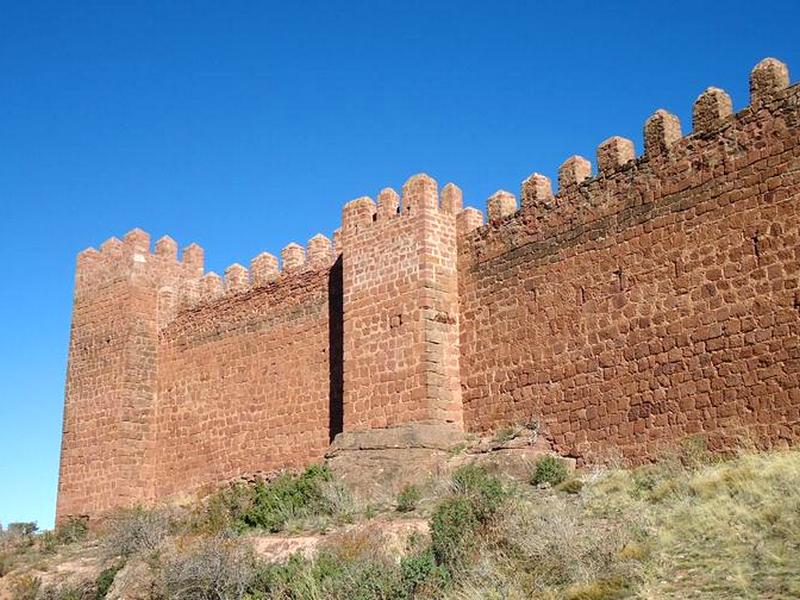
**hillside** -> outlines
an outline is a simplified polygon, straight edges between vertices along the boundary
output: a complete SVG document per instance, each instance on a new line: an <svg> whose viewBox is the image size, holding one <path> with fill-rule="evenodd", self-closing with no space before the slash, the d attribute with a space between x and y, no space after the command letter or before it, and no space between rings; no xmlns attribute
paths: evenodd
<svg viewBox="0 0 800 600"><path fill-rule="evenodd" d="M163 598L251 599L558 598L589 600L620 598L792 598L800 596L800 451L741 452L724 460L711 456L697 438L655 464L632 469L612 467L575 472L565 462L543 453L532 459L524 432L506 429L479 449L458 448L444 471L422 485L405 487L391 502L373 503L352 494L328 466L314 466L299 474L284 473L270 480L234 484L191 506L121 511L88 533L83 523L72 521L53 532L34 534L17 525L4 532L0 576L0 598L68 600L103 598L153 600Z"/></svg>

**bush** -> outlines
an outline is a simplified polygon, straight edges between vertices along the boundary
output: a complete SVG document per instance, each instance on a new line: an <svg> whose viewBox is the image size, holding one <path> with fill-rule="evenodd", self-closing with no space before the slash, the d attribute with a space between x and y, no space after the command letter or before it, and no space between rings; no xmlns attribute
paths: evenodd
<svg viewBox="0 0 800 600"><path fill-rule="evenodd" d="M454 494L471 497L476 500L483 511L494 511L505 498L507 494L500 481L496 476L489 474L485 468L474 465L466 465L456 469L451 478L451 488Z"/></svg>
<svg viewBox="0 0 800 600"><path fill-rule="evenodd" d="M419 488L414 485L406 485L397 496L396 509L399 512L410 512L415 510L421 498L421 494Z"/></svg>
<svg viewBox="0 0 800 600"><path fill-rule="evenodd" d="M199 530L215 533L229 529L241 531L251 528L264 529L273 533L285 529L291 521L304 519L337 516L349 521L353 513L352 499L339 482L333 480L330 470L324 465L313 465L300 474L284 474L270 482L260 482L250 485L238 484L222 490L210 498L196 525Z"/></svg>
<svg viewBox="0 0 800 600"><path fill-rule="evenodd" d="M453 495L443 500L436 508L431 519L431 548L437 563L450 569L467 558L475 547L476 537L482 528L491 522L496 512L506 497L506 492L498 479L488 474L484 469L470 464L459 469L453 474L452 483Z"/></svg>
<svg viewBox="0 0 800 600"><path fill-rule="evenodd" d="M157 550L171 532L171 523L168 514L162 511L145 509L141 507L123 510L112 516L107 525L106 534L104 542L109 554L113 556L121 556L125 558L138 554L151 553Z"/></svg>
<svg viewBox="0 0 800 600"><path fill-rule="evenodd" d="M85 540L88 534L88 517L69 517L55 528L55 537L58 543L63 544L68 544L78 542Z"/></svg>
<svg viewBox="0 0 800 600"><path fill-rule="evenodd" d="M6 532L10 537L30 537L38 530L38 526L36 522L14 522L8 524Z"/></svg>
<svg viewBox="0 0 800 600"><path fill-rule="evenodd" d="M173 549L167 556L161 569L159 584L164 598L175 600L238 600L244 597L254 578L256 565L252 550L239 539L225 535L221 535L208 538L201 538L182 553Z"/></svg>
<svg viewBox="0 0 800 600"><path fill-rule="evenodd" d="M437 564L432 549L428 547L421 551L402 558L400 562L402 592L412 599L419 592L426 592L430 595L435 591L444 589L449 583L450 579L448 571Z"/></svg>
<svg viewBox="0 0 800 600"><path fill-rule="evenodd" d="M106 596L112 585L117 574L125 564L120 562L113 565L105 569L100 573L95 581L95 600L103 600Z"/></svg>
<svg viewBox="0 0 800 600"><path fill-rule="evenodd" d="M544 456L537 461L533 475L531 479L531 483L536 486L545 485L555 486L565 481L569 474L567 467L564 461L558 458L551 456Z"/></svg>
<svg viewBox="0 0 800 600"><path fill-rule="evenodd" d="M565 492L569 494L579 494L583 487L583 482L579 479L573 478L565 481L558 485L557 490Z"/></svg>
<svg viewBox="0 0 800 600"><path fill-rule="evenodd" d="M413 551L398 561L380 531L367 528L336 535L324 542L314 560L305 559L299 552L282 564L265 564L261 566L248 591L252 600L277 599L331 599L335 598L399 600L409 600L413 598L440 598L448 579L448 573L437 564L429 546L419 547L421 539L414 536L408 540L408 549Z"/></svg>
<svg viewBox="0 0 800 600"><path fill-rule="evenodd" d="M621 557L620 551L631 538L626 525L592 517L583 512L583 508L556 495L537 499L518 500L503 511L503 516L497 527L497 535L509 556L513 556L520 567L517 578L528 577L533 595L539 595L546 591L570 586L591 584L610 577L619 577L621 582L630 577L634 560Z"/></svg>
<svg viewBox="0 0 800 600"><path fill-rule="evenodd" d="M56 526L55 530L46 531L39 536L39 546L41 550L48 553L55 552L58 547L64 545L79 542L85 540L88 534L88 519L84 517L68 517L64 522Z"/></svg>
<svg viewBox="0 0 800 600"><path fill-rule="evenodd" d="M0 548L15 548L17 549L32 546L34 542L34 535L38 530L38 525L34 522L16 522L9 523L5 531L0 530Z"/></svg>

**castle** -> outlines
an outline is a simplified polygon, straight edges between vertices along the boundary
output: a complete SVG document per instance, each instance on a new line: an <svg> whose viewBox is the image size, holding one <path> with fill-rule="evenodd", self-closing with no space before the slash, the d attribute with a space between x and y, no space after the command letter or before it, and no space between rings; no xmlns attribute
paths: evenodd
<svg viewBox="0 0 800 600"><path fill-rule="evenodd" d="M800 86L790 86L786 65L766 58L750 74L750 105L734 115L729 95L710 87L694 102L692 134L684 137L676 116L659 109L644 125L644 154L637 159L632 141L614 136L598 146L596 174L587 160L575 155L561 165L555 194L547 177L535 173L522 183L519 207L513 194L500 190L488 199L486 224L480 211L462 207L461 190L451 183L441 188L426 174L409 178L400 195L391 189L347 203L333 241L316 234L305 247L289 243L278 258L266 252L252 259L249 269L235 263L221 276L204 272L203 248L191 243L178 258L176 241L163 236L152 250L148 234L137 229L78 255L67 378L57 515L98 515L112 508L177 496L245 474L302 466L323 458L332 441L371 432L416 431L419 438L490 430L508 424L538 420L556 451L586 463L610 450L636 462L652 458L662 445L700 432L720 448L744 433L768 447L800 440Z"/></svg>

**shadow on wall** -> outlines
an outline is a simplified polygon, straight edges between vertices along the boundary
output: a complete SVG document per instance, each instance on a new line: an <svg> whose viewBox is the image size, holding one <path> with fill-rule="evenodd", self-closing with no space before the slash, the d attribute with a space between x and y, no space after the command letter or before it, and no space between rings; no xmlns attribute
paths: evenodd
<svg viewBox="0 0 800 600"><path fill-rule="evenodd" d="M332 442L336 435L343 431L343 280L342 257L339 256L329 272L328 298L329 320L329 441Z"/></svg>

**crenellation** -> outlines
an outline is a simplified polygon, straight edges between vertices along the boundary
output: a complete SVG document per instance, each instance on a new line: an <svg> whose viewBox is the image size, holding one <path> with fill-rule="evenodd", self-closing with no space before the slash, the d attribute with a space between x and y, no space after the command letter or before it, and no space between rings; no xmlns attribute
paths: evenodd
<svg viewBox="0 0 800 600"><path fill-rule="evenodd" d="M89 247L78 253L76 263L76 269L81 272L86 272L93 271L98 265L98 263L103 259L101 253L96 249L92 247Z"/></svg>
<svg viewBox="0 0 800 600"><path fill-rule="evenodd" d="M262 252L251 260L250 272L253 280L254 285L259 286L277 280L280 274L278 257L266 252Z"/></svg>
<svg viewBox="0 0 800 600"><path fill-rule="evenodd" d="M212 271L205 274L200 281L200 298L206 302L211 302L222 296L224 293L224 287L222 279L219 275Z"/></svg>
<svg viewBox="0 0 800 600"><path fill-rule="evenodd" d="M457 215L461 212L463 201L463 194L461 189L456 185L452 183L448 183L441 189L441 211L447 214Z"/></svg>
<svg viewBox="0 0 800 600"><path fill-rule="evenodd" d="M521 196L521 202L523 209L529 210L544 209L549 209L555 207L555 200L550 179L542 174L537 173L533 173L522 183Z"/></svg>
<svg viewBox="0 0 800 600"><path fill-rule="evenodd" d="M516 197L511 193L504 190L497 190L487 201L487 213L489 222L501 220L517 211L517 204Z"/></svg>
<svg viewBox="0 0 800 600"><path fill-rule="evenodd" d="M377 212L378 218L382 219L393 218L398 214L400 207L400 198L397 192L391 188L385 188L378 194L377 203Z"/></svg>
<svg viewBox="0 0 800 600"><path fill-rule="evenodd" d="M158 240L155 245L155 254L166 259L177 261L178 245L176 241L166 234Z"/></svg>
<svg viewBox="0 0 800 600"><path fill-rule="evenodd" d="M332 238L333 243L334 253L337 256L342 253L342 229L341 227L334 230Z"/></svg>
<svg viewBox="0 0 800 600"><path fill-rule="evenodd" d="M366 196L364 196L348 202L343 208L342 219L342 227L343 231L353 231L371 225L376 214L376 206L373 200Z"/></svg>
<svg viewBox="0 0 800 600"><path fill-rule="evenodd" d="M410 177L403 186L403 196L402 201L404 213L411 213L421 209L438 209L438 184L433 178L426 174L422 173Z"/></svg>
<svg viewBox="0 0 800 600"><path fill-rule="evenodd" d="M407 179L401 200L391 188L347 203L332 241L318 233L304 247L289 243L278 258L266 252L219 275L203 272L203 249L192 243L176 263L177 243L164 235L149 255L149 235L138 229L78 254L65 404L57 519L76 514L101 515L109 510L184 495L243 473L297 468L322 459L332 438L378 429L405 431L437 426L462 435L535 419L554 448L586 465L607 452L637 463L655 458L659 449L700 431L715 449L726 449L739 434L766 446L800 442L800 373L792 362L800 335L797 248L800 241L800 86L788 87L788 69L778 61L766 59L751 74L752 105L736 114L725 91L710 87L693 103L693 134L683 138L677 117L659 109L644 125L644 154L637 159L633 142L615 135L597 146L597 177L586 159L573 156L560 167L557 197L548 178L535 172L521 184L520 211L513 193L500 190L487 200L488 226L481 210L463 206L462 190L422 174Z"/></svg>
<svg viewBox="0 0 800 600"><path fill-rule="evenodd" d="M78 254L76 262L75 290L76 295L80 293L89 286L95 282L98 276L98 272L101 267L103 257L99 251L92 247L89 247Z"/></svg>
<svg viewBox="0 0 800 600"><path fill-rule="evenodd" d="M483 225L483 213L479 210L473 207L467 207L458 213L456 221L457 225L458 238L461 239L467 234Z"/></svg>
<svg viewBox="0 0 800 600"><path fill-rule="evenodd" d="M714 87L709 87L698 97L693 106L693 133L710 132L719 128L726 119L732 115L733 111L731 98L724 90Z"/></svg>
<svg viewBox="0 0 800 600"><path fill-rule="evenodd" d="M182 257L182 261L189 271L191 275L198 277L203 276L204 266L204 249L195 243L191 243L183 250Z"/></svg>
<svg viewBox="0 0 800 600"><path fill-rule="evenodd" d="M225 291L229 293L231 292L235 293L244 291L249 287L250 281L249 272L247 268L238 263L234 263L225 269Z"/></svg>
<svg viewBox="0 0 800 600"><path fill-rule="evenodd" d="M751 72L749 81L751 106L757 108L778 98L779 93L789 86L790 81L788 68L786 64L774 58L765 58L756 65Z"/></svg>
<svg viewBox="0 0 800 600"><path fill-rule="evenodd" d="M150 251L150 235L146 232L138 228L135 228L124 235L124 243L132 252L144 255L148 255Z"/></svg>
<svg viewBox="0 0 800 600"><path fill-rule="evenodd" d="M609 138L600 144L597 149L597 162L599 174L606 176L610 175L622 167L633 162L636 158L634 144L632 140L618 136L614 136Z"/></svg>
<svg viewBox="0 0 800 600"><path fill-rule="evenodd" d="M583 157L578 155L574 155L564 161L559 168L558 174L559 192L580 184L585 180L591 177L591 163Z"/></svg>
<svg viewBox="0 0 800 600"><path fill-rule="evenodd" d="M329 268L334 260L333 248L331 240L322 234L317 234L308 241L307 257L309 266L313 268Z"/></svg>
<svg viewBox="0 0 800 600"><path fill-rule="evenodd" d="M659 109L645 122L644 135L644 139L645 155L650 158L665 154L682 138L681 127L679 118L663 109Z"/></svg>
<svg viewBox="0 0 800 600"><path fill-rule="evenodd" d="M306 263L306 252L303 247L296 243L292 242L285 246L281 252L282 269L283 273L290 273L302 269Z"/></svg>
<svg viewBox="0 0 800 600"><path fill-rule="evenodd" d="M125 245L118 237L112 237L103 242L100 247L100 252L106 256L121 256Z"/></svg>

